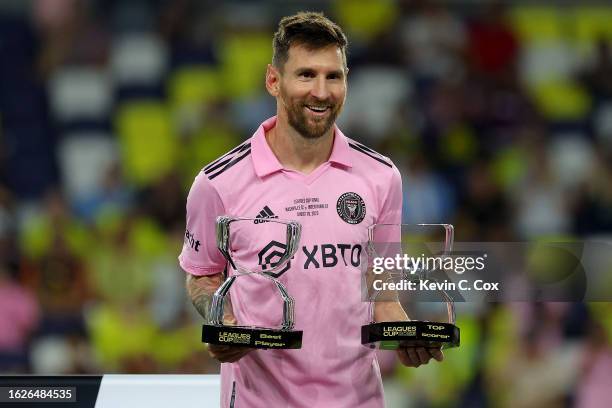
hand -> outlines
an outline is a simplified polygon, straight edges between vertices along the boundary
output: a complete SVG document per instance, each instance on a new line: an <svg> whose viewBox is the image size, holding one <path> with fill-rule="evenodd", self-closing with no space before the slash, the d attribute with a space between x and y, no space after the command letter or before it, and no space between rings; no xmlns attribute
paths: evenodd
<svg viewBox="0 0 612 408"><path fill-rule="evenodd" d="M255 349L253 348L236 346L208 344L208 352L211 357L223 363L232 363L237 361ZM232 314L228 313L226 308L226 313L224 317L224 324L228 326L232 326L237 324L236 318Z"/></svg>
<svg viewBox="0 0 612 408"><path fill-rule="evenodd" d="M242 347L222 345L217 345L209 344L208 349L209 355L222 363L232 363L237 361L243 357L247 354L255 349L247 347Z"/></svg>
<svg viewBox="0 0 612 408"><path fill-rule="evenodd" d="M432 358L439 362L443 360L444 356L440 348L411 347L401 347L397 349L398 357L402 364L409 367L418 367L423 364L427 364L430 360Z"/></svg>

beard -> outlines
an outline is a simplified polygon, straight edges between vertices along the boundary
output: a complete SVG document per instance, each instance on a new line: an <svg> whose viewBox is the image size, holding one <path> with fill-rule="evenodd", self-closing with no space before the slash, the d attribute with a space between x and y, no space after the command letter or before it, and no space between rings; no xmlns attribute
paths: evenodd
<svg viewBox="0 0 612 408"><path fill-rule="evenodd" d="M319 100L301 99L289 99L284 89L281 85L280 90L280 96L286 108L288 117L288 122L300 135L306 139L317 139L325 135L331 129L343 106L343 102L335 103L330 99L323 101ZM312 106L324 106L328 108L328 113L322 117L315 117L308 115L306 111L307 105Z"/></svg>

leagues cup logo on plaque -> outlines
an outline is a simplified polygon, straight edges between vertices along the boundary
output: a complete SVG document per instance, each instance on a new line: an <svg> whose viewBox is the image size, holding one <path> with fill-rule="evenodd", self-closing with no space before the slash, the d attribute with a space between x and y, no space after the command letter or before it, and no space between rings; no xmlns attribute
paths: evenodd
<svg viewBox="0 0 612 408"><path fill-rule="evenodd" d="M218 248L228 262L226 280L216 291L213 297L209 321L203 325L202 341L211 344L250 347L264 349L301 349L302 331L294 331L294 301L279 278L285 273L289 273L291 259L297 250L301 233L301 226L298 222L273 219L248 218L221 216L216 220L216 231ZM249 326L232 326L224 324L224 307L226 302L230 300L230 290L235 282L240 285L242 280L247 288L257 288L257 295L261 297L259 302L248 308L252 316L262 316L266 322ZM268 316L269 306L275 292L279 295L278 314L283 314L277 327L268 327L266 323L274 320L274 316ZM268 309L263 309L261 303L268 302Z"/></svg>
<svg viewBox="0 0 612 408"><path fill-rule="evenodd" d="M449 259L452 248L454 233L453 226L446 224L375 224L368 228L367 257L365 278L366 288L366 299L370 304L370 323L362 326L362 344L372 348L395 349L402 347L436 347L447 348L460 346L459 328L455 324L455 313L452 295L448 293L437 283L446 281L445 261ZM376 303L398 301L412 320L378 322L374 320Z"/></svg>

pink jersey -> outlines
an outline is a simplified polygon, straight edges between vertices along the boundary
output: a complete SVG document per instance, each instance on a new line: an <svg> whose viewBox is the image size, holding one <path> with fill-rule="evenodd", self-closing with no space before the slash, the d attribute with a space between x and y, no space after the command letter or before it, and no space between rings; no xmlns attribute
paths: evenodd
<svg viewBox="0 0 612 408"><path fill-rule="evenodd" d="M384 403L380 372L374 351L361 345L360 327L368 322L368 304L362 301L360 256L367 241L367 227L375 223L399 223L401 215L401 178L397 169L389 159L346 137L336 127L332 152L328 161L308 175L283 168L268 145L264 134L277 123L275 116L265 121L250 139L203 169L195 179L187 200L187 230L179 263L186 272L196 275L214 274L224 270L226 263L215 243L215 218L220 215L298 220L302 225L301 242L288 270L279 277L295 300L295 330L303 330L302 348L297 350L255 350L235 363L221 364L221 407L293 407L382 407ZM232 308L239 324L279 325L282 303L274 287L258 276L249 275L238 278L231 291Z"/></svg>

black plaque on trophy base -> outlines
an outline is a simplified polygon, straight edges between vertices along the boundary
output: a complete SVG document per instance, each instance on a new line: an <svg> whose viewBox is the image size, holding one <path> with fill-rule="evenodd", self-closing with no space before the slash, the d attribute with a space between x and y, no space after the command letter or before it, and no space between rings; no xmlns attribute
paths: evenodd
<svg viewBox="0 0 612 408"><path fill-rule="evenodd" d="M299 331L243 326L229 326L204 324L202 331L202 341L209 344L222 345L241 346L260 349L297 349L301 348L303 331Z"/></svg>
<svg viewBox="0 0 612 408"><path fill-rule="evenodd" d="M458 327L450 323L445 323L425 321L398 321L396 322L378 322L362 326L361 336L362 344L373 348L377 347L381 349L392 350L402 347L440 347L444 349L460 346L460 331Z"/></svg>

